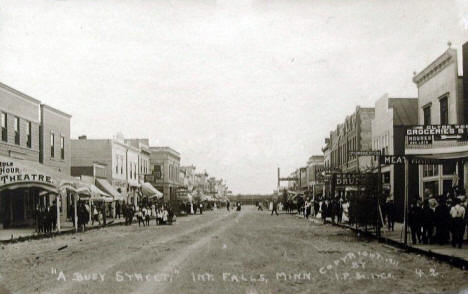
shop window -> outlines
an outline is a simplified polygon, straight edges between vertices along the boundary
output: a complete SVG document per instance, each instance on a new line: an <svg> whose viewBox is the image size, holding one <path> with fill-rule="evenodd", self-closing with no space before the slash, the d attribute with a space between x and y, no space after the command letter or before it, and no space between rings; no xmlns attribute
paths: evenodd
<svg viewBox="0 0 468 294"><path fill-rule="evenodd" d="M27 130L27 147L30 148L32 147L32 133L31 135L32 129L32 123L30 122L28 122L26 132Z"/></svg>
<svg viewBox="0 0 468 294"><path fill-rule="evenodd" d="M456 169L456 162L450 162L443 164L443 174L446 175L453 175L455 173Z"/></svg>
<svg viewBox="0 0 468 294"><path fill-rule="evenodd" d="M65 139L62 135L61 139L61 143L60 141L61 147L60 145L61 149L61 159L64 160L65 158L65 148L64 150L65 146L64 147L65 143Z"/></svg>
<svg viewBox="0 0 468 294"><path fill-rule="evenodd" d="M430 125L431 123L431 107L430 105L425 107L424 106L423 111L424 125Z"/></svg>
<svg viewBox="0 0 468 294"><path fill-rule="evenodd" d="M1 125L2 137L2 141L8 142L7 129L7 114L2 112L1 115Z"/></svg>
<svg viewBox="0 0 468 294"><path fill-rule="evenodd" d="M449 124L448 123L448 97L445 97L439 100L440 106L440 124L443 125Z"/></svg>
<svg viewBox="0 0 468 294"><path fill-rule="evenodd" d="M438 174L438 165L423 165L423 177L428 177L437 176Z"/></svg>
<svg viewBox="0 0 468 294"><path fill-rule="evenodd" d="M14 122L14 126L15 140L15 144L20 145L20 119L17 117L15 117Z"/></svg>

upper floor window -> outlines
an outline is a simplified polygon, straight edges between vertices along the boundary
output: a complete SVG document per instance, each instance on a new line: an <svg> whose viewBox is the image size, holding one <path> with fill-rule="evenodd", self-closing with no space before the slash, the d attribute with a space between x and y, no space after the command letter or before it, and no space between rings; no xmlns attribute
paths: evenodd
<svg viewBox="0 0 468 294"><path fill-rule="evenodd" d="M65 139L62 135L61 137L60 145L61 149L61 159L64 160L65 158Z"/></svg>
<svg viewBox="0 0 468 294"><path fill-rule="evenodd" d="M26 132L27 130L27 147L30 148L32 147L32 123L30 122L28 122Z"/></svg>
<svg viewBox="0 0 468 294"><path fill-rule="evenodd" d="M14 122L15 141L15 144L19 145L20 143L20 119L17 117L15 117Z"/></svg>
<svg viewBox="0 0 468 294"><path fill-rule="evenodd" d="M430 105L423 108L423 113L424 125L430 125L431 123L431 107Z"/></svg>
<svg viewBox="0 0 468 294"><path fill-rule="evenodd" d="M2 137L2 141L8 142L7 127L7 114L2 112L1 115L1 123Z"/></svg>
<svg viewBox="0 0 468 294"><path fill-rule="evenodd" d="M449 124L448 123L448 97L445 97L439 100L440 106L440 124L443 125Z"/></svg>
<svg viewBox="0 0 468 294"><path fill-rule="evenodd" d="M50 135L50 154L51 158L54 158L55 150L55 136L52 132Z"/></svg>
<svg viewBox="0 0 468 294"><path fill-rule="evenodd" d="M123 159L124 158L120 157L120 171L123 176Z"/></svg>
<svg viewBox="0 0 468 294"><path fill-rule="evenodd" d="M118 174L119 166L119 157L120 156L116 155L115 168L115 173Z"/></svg>

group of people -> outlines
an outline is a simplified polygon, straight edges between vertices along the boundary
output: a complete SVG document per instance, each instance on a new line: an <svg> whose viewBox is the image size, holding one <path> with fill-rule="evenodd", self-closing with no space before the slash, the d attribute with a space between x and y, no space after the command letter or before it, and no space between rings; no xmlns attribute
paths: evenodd
<svg viewBox="0 0 468 294"><path fill-rule="evenodd" d="M136 207L130 204L123 204L123 214L125 218L125 225L131 225L135 217L138 222L138 225L149 226L150 224L150 220L154 219L156 225L168 224L172 224L174 220L175 215L170 205L166 205L156 206L155 204L143 206Z"/></svg>
<svg viewBox="0 0 468 294"><path fill-rule="evenodd" d="M417 200L412 202L410 205L408 216L408 222L411 232L411 236L413 244L435 244L444 245L450 242L453 247L461 248L463 243L465 228L468 222L468 216L466 212L467 208L466 196L459 197L445 196L441 195L437 199L433 197L429 197L423 201L416 197Z"/></svg>
<svg viewBox="0 0 468 294"><path fill-rule="evenodd" d="M54 201L53 205L45 206L38 205L34 211L34 216L36 228L36 233L42 233L49 234L56 230L57 218L57 207Z"/></svg>
<svg viewBox="0 0 468 294"><path fill-rule="evenodd" d="M322 201L320 208L321 217L324 223L327 221L327 218L330 218L332 223L342 223L343 211L343 202L341 198L337 197L327 198ZM314 202L314 208L318 208L320 204L317 199ZM318 209L314 209L314 217L318 213ZM313 204L309 204L310 207Z"/></svg>

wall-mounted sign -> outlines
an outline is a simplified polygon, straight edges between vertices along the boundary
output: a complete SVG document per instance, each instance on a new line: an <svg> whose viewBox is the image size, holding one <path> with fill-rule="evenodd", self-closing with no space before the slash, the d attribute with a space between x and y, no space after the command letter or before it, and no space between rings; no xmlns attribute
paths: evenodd
<svg viewBox="0 0 468 294"><path fill-rule="evenodd" d="M287 177L285 178L279 178L280 181L297 181L300 179L292 177Z"/></svg>
<svg viewBox="0 0 468 294"><path fill-rule="evenodd" d="M468 141L468 125L417 125L415 126L411 126L406 129L405 142L407 146L430 145L435 141Z"/></svg>
<svg viewBox="0 0 468 294"><path fill-rule="evenodd" d="M24 166L13 161L0 159L0 187L13 184L33 183L44 184L50 186L55 186L57 183L55 179L49 174Z"/></svg>
<svg viewBox="0 0 468 294"><path fill-rule="evenodd" d="M162 179L162 166L160 165L154 165L154 169L153 172L156 180L158 180Z"/></svg>
<svg viewBox="0 0 468 294"><path fill-rule="evenodd" d="M364 186L368 184L375 183L378 181L378 174L374 173L337 173L336 176L335 181L335 185L338 186L357 186L359 185Z"/></svg>
<svg viewBox="0 0 468 294"><path fill-rule="evenodd" d="M406 156L408 160L409 164L418 165L427 165L442 164L446 163L452 160L444 159L420 158L410 157L412 156ZM385 156L381 156L380 159L380 164L391 165L401 165L405 164L405 156L403 155L387 155Z"/></svg>
<svg viewBox="0 0 468 294"><path fill-rule="evenodd" d="M380 155L380 151L374 151L371 150L367 151L349 151L349 155L360 156L376 156Z"/></svg>

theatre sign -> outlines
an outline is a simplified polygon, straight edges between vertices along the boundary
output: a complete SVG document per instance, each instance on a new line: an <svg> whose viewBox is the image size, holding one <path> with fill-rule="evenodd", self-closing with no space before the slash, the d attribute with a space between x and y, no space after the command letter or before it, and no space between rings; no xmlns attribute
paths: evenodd
<svg viewBox="0 0 468 294"><path fill-rule="evenodd" d="M468 125L418 125L406 128L405 140L406 146L410 148L414 147L416 148L422 145L432 145L436 141L468 141Z"/></svg>
<svg viewBox="0 0 468 294"><path fill-rule="evenodd" d="M53 176L40 171L28 166L24 164L20 161L14 161L4 157L0 157L0 189L4 188L8 188L10 186L26 186L29 184L37 184L42 186L46 186L55 187L57 183Z"/></svg>

